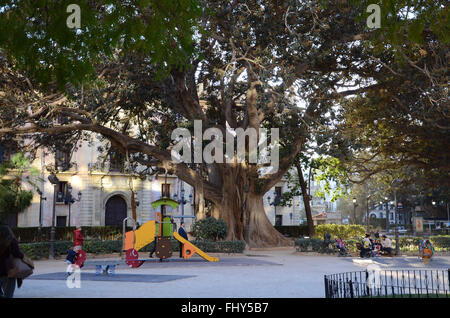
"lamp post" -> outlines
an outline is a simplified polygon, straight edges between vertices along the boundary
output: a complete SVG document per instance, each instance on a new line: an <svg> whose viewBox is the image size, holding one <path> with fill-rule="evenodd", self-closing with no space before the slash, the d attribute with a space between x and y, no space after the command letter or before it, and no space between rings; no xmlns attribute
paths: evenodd
<svg viewBox="0 0 450 318"><path fill-rule="evenodd" d="M38 237L39 241L41 241L42 231L42 200L46 200L48 198L44 197L43 198L43 194L41 190L39 189L37 189L37 193L40 195L39 216L39 222L38 233Z"/></svg>
<svg viewBox="0 0 450 318"><path fill-rule="evenodd" d="M370 195L368 195L366 201L366 222L367 232L369 232L369 203Z"/></svg>
<svg viewBox="0 0 450 318"><path fill-rule="evenodd" d="M359 205L355 202L357 202L357 199L355 198L353 198L353 203L354 207L353 212L353 223L356 224L356 207Z"/></svg>
<svg viewBox="0 0 450 318"><path fill-rule="evenodd" d="M52 185L53 183L54 189L53 207L52 216L52 223L50 237L50 243L51 241L50 248L50 253L49 257L50 259L54 259L54 251L55 231L55 215L56 205L57 191L57 187L59 183L59 180L56 175L52 174L48 177L48 179Z"/></svg>
<svg viewBox="0 0 450 318"><path fill-rule="evenodd" d="M79 202L81 199L82 194L79 190L78 195L78 200L72 197L72 187L69 183L67 190L68 188L67 194L65 200L65 204L68 204L69 208L68 225L69 228L71 225L71 205L76 202Z"/></svg>
<svg viewBox="0 0 450 318"><path fill-rule="evenodd" d="M185 200L185 191L183 187L180 192L181 192L181 197L179 202L181 205L181 222L184 222L184 205L189 202L187 200ZM192 194L190 194L189 197L189 201L190 203L192 200ZM174 195L175 202L178 196L177 194L174 194Z"/></svg>
<svg viewBox="0 0 450 318"><path fill-rule="evenodd" d="M396 255L398 256L400 252L399 249L399 239L398 220L399 216L398 213L398 209L397 194L396 187L394 184L394 193L395 211L395 232L396 250ZM393 183L393 184L400 181L399 179L395 179Z"/></svg>
<svg viewBox="0 0 450 318"><path fill-rule="evenodd" d="M386 213L386 230L387 234L389 231L389 225L390 227L389 219L389 214L388 199L387 197L383 198L385 199Z"/></svg>
<svg viewBox="0 0 450 318"><path fill-rule="evenodd" d="M450 225L450 218L449 209L449 205L448 201L446 205L447 209L447 229Z"/></svg>

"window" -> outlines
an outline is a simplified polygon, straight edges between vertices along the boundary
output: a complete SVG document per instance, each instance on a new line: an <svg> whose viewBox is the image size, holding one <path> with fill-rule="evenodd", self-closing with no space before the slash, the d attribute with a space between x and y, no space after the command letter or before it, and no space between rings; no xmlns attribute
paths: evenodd
<svg viewBox="0 0 450 318"><path fill-rule="evenodd" d="M161 193L163 197L171 198L170 197L170 184L162 184L161 187Z"/></svg>
<svg viewBox="0 0 450 318"><path fill-rule="evenodd" d="M17 147L4 143L5 144L0 144L0 163L5 162L9 162L14 154L18 152Z"/></svg>
<svg viewBox="0 0 450 318"><path fill-rule="evenodd" d="M282 192L282 188L280 187L275 187L275 204L278 204L281 198Z"/></svg>
<svg viewBox="0 0 450 318"><path fill-rule="evenodd" d="M71 157L70 155L70 151L68 151L57 149L55 152L55 169L62 171L65 171L69 169L70 167L70 161Z"/></svg>
<svg viewBox="0 0 450 318"><path fill-rule="evenodd" d="M123 172L124 170L124 164L125 158L123 154L114 149L111 149L109 154L110 158L110 172Z"/></svg>
<svg viewBox="0 0 450 318"><path fill-rule="evenodd" d="M65 216L57 216L56 219L56 226L59 227L65 227L67 223L67 217Z"/></svg>
<svg viewBox="0 0 450 318"><path fill-rule="evenodd" d="M66 196L67 196L68 190L68 182L64 181L60 181L57 187L57 195L56 202L61 203L63 203Z"/></svg>

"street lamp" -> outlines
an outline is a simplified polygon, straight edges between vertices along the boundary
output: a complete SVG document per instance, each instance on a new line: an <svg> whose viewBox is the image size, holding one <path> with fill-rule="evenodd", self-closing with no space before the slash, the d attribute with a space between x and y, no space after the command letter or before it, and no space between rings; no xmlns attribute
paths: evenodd
<svg viewBox="0 0 450 318"><path fill-rule="evenodd" d="M180 201L178 201L181 205L181 222L184 222L184 205L189 202L191 203L192 201L192 194L189 195L189 201L185 200L185 191L183 187L180 192L181 192L181 196ZM178 195L174 194L174 198L176 202L177 200Z"/></svg>
<svg viewBox="0 0 450 318"><path fill-rule="evenodd" d="M356 207L359 205L355 202L357 202L357 199L355 198L353 198L354 211L353 212L353 223L356 224Z"/></svg>
<svg viewBox="0 0 450 318"><path fill-rule="evenodd" d="M370 195L367 196L366 205L367 209L366 210L366 222L367 232L369 232L369 203Z"/></svg>
<svg viewBox="0 0 450 318"><path fill-rule="evenodd" d="M59 180L56 175L52 174L48 177L49 182L54 185L54 194L53 203L52 222L50 239L51 243L50 248L50 253L49 257L50 259L54 259L54 251L55 231L55 215L56 207L57 191L57 187L59 183Z"/></svg>
<svg viewBox="0 0 450 318"><path fill-rule="evenodd" d="M46 200L48 198L44 197L43 198L43 194L41 190L39 189L37 189L37 193L40 195L39 216L39 222L38 233L38 237L39 241L41 240L42 230L42 200Z"/></svg>
<svg viewBox="0 0 450 318"><path fill-rule="evenodd" d="M78 195L78 199L73 198L72 193L72 186L69 184L68 183L67 194L65 200L65 204L68 204L69 208L68 225L69 228L71 225L71 205L76 202L79 202L81 199L82 194L79 190Z"/></svg>
<svg viewBox="0 0 450 318"><path fill-rule="evenodd" d="M396 185L394 184L399 184L397 183L401 182L401 179L394 179L392 183L393 188L394 192L395 212L395 231L396 251L396 255L399 255L400 251L399 250L399 240L398 221L398 216L399 218L398 211L397 192Z"/></svg>
<svg viewBox="0 0 450 318"><path fill-rule="evenodd" d="M389 225L390 227L389 218L389 212L388 201L388 197L383 198L385 199L386 213L386 232L389 233Z"/></svg>

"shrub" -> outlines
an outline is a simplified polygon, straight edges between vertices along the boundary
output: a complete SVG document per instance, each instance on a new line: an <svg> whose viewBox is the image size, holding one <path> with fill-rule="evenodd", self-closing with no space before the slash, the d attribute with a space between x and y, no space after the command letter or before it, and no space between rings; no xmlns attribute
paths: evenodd
<svg viewBox="0 0 450 318"><path fill-rule="evenodd" d="M363 237L366 231L364 227L360 225L349 225L327 224L321 224L316 226L315 230L317 238L323 238L324 234L327 233L331 234L332 238L341 237L343 240L360 237Z"/></svg>
<svg viewBox="0 0 450 318"><path fill-rule="evenodd" d="M334 253L334 248L328 246L323 240L316 238L298 238L300 239L296 239L294 245L297 246L297 251L306 252L310 250L314 252L323 253L328 253L326 254Z"/></svg>
<svg viewBox="0 0 450 318"><path fill-rule="evenodd" d="M192 233L196 240L207 240L216 241L220 239L224 239L228 232L226 223L222 219L218 220L212 217L201 219L202 220L195 221L192 227Z"/></svg>
<svg viewBox="0 0 450 318"><path fill-rule="evenodd" d="M435 245L434 246L442 248L450 248L450 235L440 235L438 236L434 236L430 237L431 242Z"/></svg>
<svg viewBox="0 0 450 318"><path fill-rule="evenodd" d="M234 253L243 253L245 246L245 242L241 241L192 241L193 244L205 252ZM97 240L89 240L84 242L83 249L86 253L101 254L120 253L122 246L122 241L120 240L103 241ZM50 250L50 242L39 242L35 243L20 243L20 248L29 258L36 260L48 258ZM57 241L55 244L55 256L66 255L68 250L73 244L71 241ZM139 253L148 253L153 249L154 241L139 251ZM179 241L172 239L172 244L173 252L179 252Z"/></svg>
<svg viewBox="0 0 450 318"><path fill-rule="evenodd" d="M122 237L122 226L96 226L94 227L82 227L82 232L86 240L120 240ZM39 238L39 231L38 227L28 227L24 228L14 228L13 231L20 243L33 242L46 242L50 241L51 227L43 227L41 230L41 235ZM76 227L55 227L55 240L60 241L69 241L73 240L73 232ZM133 228L127 227L127 232Z"/></svg>

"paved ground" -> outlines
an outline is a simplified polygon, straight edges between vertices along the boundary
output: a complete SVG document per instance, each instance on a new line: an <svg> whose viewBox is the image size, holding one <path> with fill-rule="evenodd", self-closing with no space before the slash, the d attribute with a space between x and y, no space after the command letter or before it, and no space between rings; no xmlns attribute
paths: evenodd
<svg viewBox="0 0 450 318"><path fill-rule="evenodd" d="M435 257L426 267L415 257L380 258L368 260L350 257L322 256L313 256L294 252L292 248L246 251L245 255L211 255L220 257L219 263L209 263L199 258L194 258L190 261L174 259L162 263L153 260L136 269L131 269L120 265L116 270L117 276L110 280L94 275L95 269L90 260L81 273L81 288L68 288L65 279L66 264L62 260L54 261L36 261L35 274L25 281L21 289L16 289L15 297L63 298L94 297L108 298L112 297L125 298L153 297L158 298L282 298L324 297L324 275L342 272L364 270L369 263L375 263L383 269L410 269L431 268L450 269L450 256ZM141 278L141 282L135 282Z"/></svg>

